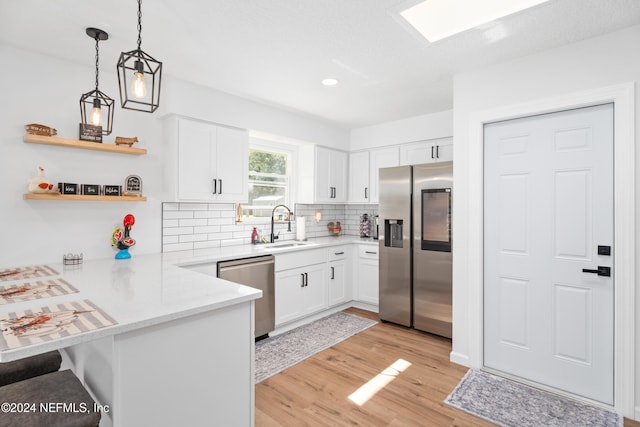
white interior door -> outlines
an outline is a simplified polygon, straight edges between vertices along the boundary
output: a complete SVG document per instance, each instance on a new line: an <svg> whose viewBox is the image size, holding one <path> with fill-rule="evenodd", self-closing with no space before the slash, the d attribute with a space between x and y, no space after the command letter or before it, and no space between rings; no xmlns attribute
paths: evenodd
<svg viewBox="0 0 640 427"><path fill-rule="evenodd" d="M484 129L484 366L496 370L608 404L613 404L614 271L610 276L584 271L613 266L613 104L603 105L489 124ZM610 247L610 255L605 255L606 247Z"/></svg>

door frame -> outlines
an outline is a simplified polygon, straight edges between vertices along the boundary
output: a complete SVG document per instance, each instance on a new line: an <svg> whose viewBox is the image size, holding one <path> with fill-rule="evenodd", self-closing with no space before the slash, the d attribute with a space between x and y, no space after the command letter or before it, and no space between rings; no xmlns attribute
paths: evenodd
<svg viewBox="0 0 640 427"><path fill-rule="evenodd" d="M471 113L469 117L469 143L468 147L469 163L468 199L469 205L468 241L469 261L468 269L469 309L469 363L472 368L480 369L484 368L483 353L483 303L484 251L483 228L484 142L483 133L485 124L493 122L608 103L614 103L614 238L616 255L614 261L615 286L614 303L614 410L626 417L635 418L635 250L635 150L634 83L626 83L517 104L504 106Z"/></svg>

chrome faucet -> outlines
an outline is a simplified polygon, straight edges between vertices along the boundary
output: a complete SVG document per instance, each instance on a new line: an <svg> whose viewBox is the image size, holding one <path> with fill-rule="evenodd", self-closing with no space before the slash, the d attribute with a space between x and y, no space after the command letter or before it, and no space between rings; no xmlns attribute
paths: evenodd
<svg viewBox="0 0 640 427"><path fill-rule="evenodd" d="M271 228L270 243L274 243L275 240L279 238L279 236L274 235L274 215L277 208L281 207L285 208L289 212L288 219L288 232L291 232L291 217L292 213L290 209L286 206L281 204L282 205L277 205L273 208L271 218Z"/></svg>

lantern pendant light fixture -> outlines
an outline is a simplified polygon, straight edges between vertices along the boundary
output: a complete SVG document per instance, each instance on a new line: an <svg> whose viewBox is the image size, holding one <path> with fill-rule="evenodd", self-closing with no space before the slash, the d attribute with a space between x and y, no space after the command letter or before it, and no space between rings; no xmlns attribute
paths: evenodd
<svg viewBox="0 0 640 427"><path fill-rule="evenodd" d="M162 62L156 60L145 52L141 50L141 33L142 29L141 18L141 0L138 0L138 32L137 49L127 52L122 52L117 63L118 78L121 104L122 108L135 110L152 113L158 108L159 104L162 68Z"/></svg>
<svg viewBox="0 0 640 427"><path fill-rule="evenodd" d="M108 34L102 30L95 28L86 28L86 34L95 40L95 49L96 53L95 60L95 90L83 94L80 99L81 121L83 128L87 125L102 126L102 134L108 135L112 132L114 109L114 100L99 90L98 84L99 82L99 40L108 40Z"/></svg>

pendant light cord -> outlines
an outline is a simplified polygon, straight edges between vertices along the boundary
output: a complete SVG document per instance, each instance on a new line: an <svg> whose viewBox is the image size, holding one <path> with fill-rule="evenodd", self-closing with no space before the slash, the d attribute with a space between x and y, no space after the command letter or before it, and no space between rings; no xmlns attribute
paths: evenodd
<svg viewBox="0 0 640 427"><path fill-rule="evenodd" d="M96 54L95 59L96 59L95 63L96 69L96 75L95 82L96 92L98 91L99 71L99 46L98 48L99 41L99 37L97 36L95 37L96 43Z"/></svg>
<svg viewBox="0 0 640 427"><path fill-rule="evenodd" d="M138 32L138 37L137 42L138 46L138 50L141 50L141 36L142 26L141 19L142 15L141 10L141 0L138 0L138 28L137 26Z"/></svg>

